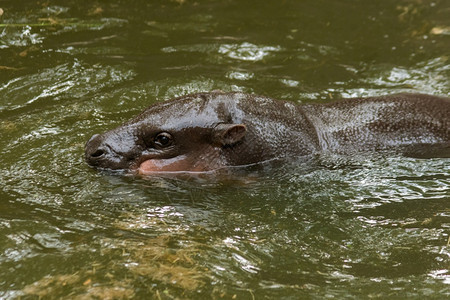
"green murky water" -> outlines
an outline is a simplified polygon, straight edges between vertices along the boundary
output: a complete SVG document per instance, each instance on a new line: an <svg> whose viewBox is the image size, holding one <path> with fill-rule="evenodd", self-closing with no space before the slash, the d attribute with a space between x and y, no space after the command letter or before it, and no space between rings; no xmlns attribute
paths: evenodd
<svg viewBox="0 0 450 300"><path fill-rule="evenodd" d="M360 0L246 1L118 1L13 1L0 1L0 278L0 299L26 298L115 299L125 298L186 299L210 298L217 299L380 298L443 298L450 295L450 160L395 157L324 157L264 173L220 181L212 179L139 178L101 173L87 167L83 160L83 145L91 135L116 126L152 103L188 93L216 89L254 93L297 102L326 102L331 98L387 94L405 91L450 95L450 3L446 0L403 0L381 1Z"/></svg>

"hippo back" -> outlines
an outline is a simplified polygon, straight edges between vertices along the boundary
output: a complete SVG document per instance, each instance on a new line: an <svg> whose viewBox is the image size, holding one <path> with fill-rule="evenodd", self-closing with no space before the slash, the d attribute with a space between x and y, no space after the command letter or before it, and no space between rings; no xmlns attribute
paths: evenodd
<svg viewBox="0 0 450 300"><path fill-rule="evenodd" d="M366 98L347 99L328 104L312 105L304 105L303 109L316 130L319 140L320 148L325 151L345 154L366 151L399 149L403 154L417 156L437 156L450 157L450 131L449 127L450 105L449 99L435 96L415 94L398 94L389 96Z"/></svg>

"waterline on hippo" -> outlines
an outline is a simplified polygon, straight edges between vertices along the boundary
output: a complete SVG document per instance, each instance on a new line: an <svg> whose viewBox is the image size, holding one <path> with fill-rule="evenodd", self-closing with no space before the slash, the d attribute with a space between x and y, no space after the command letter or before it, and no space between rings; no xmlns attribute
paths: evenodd
<svg viewBox="0 0 450 300"><path fill-rule="evenodd" d="M450 98L417 94L403 94L366 98L345 99L326 104L314 104L296 105L291 102L276 100L266 97L240 93L211 92L189 95L153 105L131 120L116 128L101 134L94 135L86 144L85 157L88 164L99 169L119 170L142 175L157 175L167 173L213 173L220 170L256 165L267 162L327 153L345 155L386 152L419 157L450 157L450 131L449 126Z"/></svg>

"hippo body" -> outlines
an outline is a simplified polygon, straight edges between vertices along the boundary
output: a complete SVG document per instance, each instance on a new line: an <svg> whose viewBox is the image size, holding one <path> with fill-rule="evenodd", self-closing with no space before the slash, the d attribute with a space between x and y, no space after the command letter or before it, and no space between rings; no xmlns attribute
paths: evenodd
<svg viewBox="0 0 450 300"><path fill-rule="evenodd" d="M450 98L416 94L401 94L388 96L342 100L326 104L316 104L296 105L291 102L275 100L270 98L240 93L211 92L189 95L153 105L131 120L120 126L103 134L93 136L86 144L85 157L90 165L101 168L131 170L143 174L158 172L200 172L214 170L224 167L247 165L280 158L302 156L325 152L344 154L388 150L410 155L450 157Z"/></svg>

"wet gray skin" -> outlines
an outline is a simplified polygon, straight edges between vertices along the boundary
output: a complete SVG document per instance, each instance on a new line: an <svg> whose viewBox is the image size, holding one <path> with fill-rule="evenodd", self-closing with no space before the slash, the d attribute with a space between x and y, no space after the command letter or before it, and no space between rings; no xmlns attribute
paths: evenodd
<svg viewBox="0 0 450 300"><path fill-rule="evenodd" d="M248 165L278 158L303 156L323 152L350 154L360 152L389 150L408 155L431 157L435 156L450 157L450 137L449 130L450 102L448 98L416 94L402 94L380 97L342 100L327 104L296 105L290 102L275 100L270 98L240 93L211 92L185 96L151 106L133 119L118 127L102 134L95 135L86 143L85 156L88 164L95 167L118 170L169 171L206 171L228 166ZM153 162L167 162L157 166Z"/></svg>

